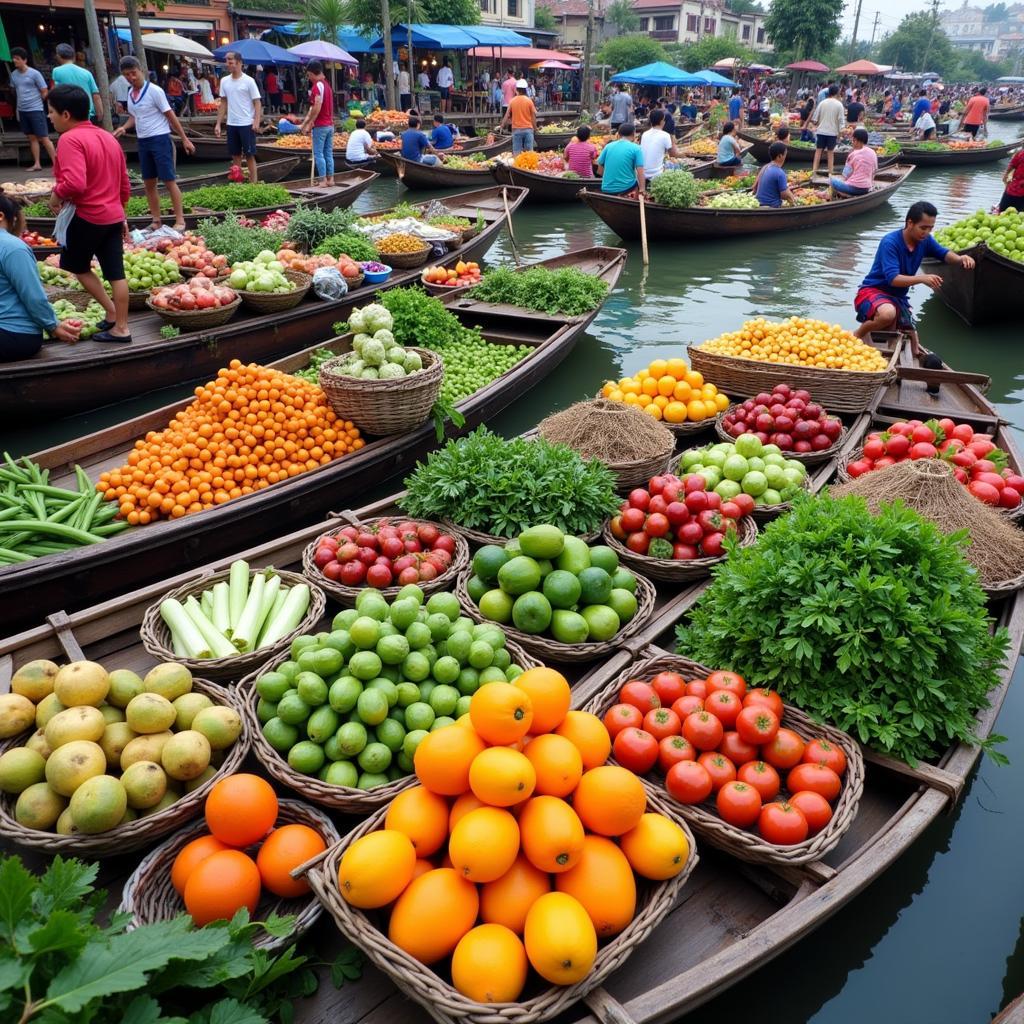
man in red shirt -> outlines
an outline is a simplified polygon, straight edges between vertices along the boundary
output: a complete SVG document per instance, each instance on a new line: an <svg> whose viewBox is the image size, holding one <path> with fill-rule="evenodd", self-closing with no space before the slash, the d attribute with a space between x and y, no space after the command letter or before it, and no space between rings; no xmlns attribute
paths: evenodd
<svg viewBox="0 0 1024 1024"><path fill-rule="evenodd" d="M335 171L333 149L334 126L333 119L333 94L324 74L322 62L313 59L307 65L306 70L310 85L309 99L310 107L299 130L304 134L311 130L312 138L312 156L319 185L333 187L335 183L334 175Z"/></svg>
<svg viewBox="0 0 1024 1024"><path fill-rule="evenodd" d="M981 127L987 123L990 103L987 97L987 87L982 87L967 102L961 122L961 129L967 132L975 139Z"/></svg>
<svg viewBox="0 0 1024 1024"><path fill-rule="evenodd" d="M1012 158L1002 179L1005 184L1005 189L999 203L1000 213L1011 207L1024 213L1024 150L1018 150Z"/></svg>
<svg viewBox="0 0 1024 1024"><path fill-rule="evenodd" d="M89 122L89 97L80 87L64 84L50 90L47 97L50 120L60 137L54 162L55 183L49 205L55 214L67 203L74 207L74 214L67 226L60 259L61 268L74 274L87 292L105 309L106 317L93 341L126 343L132 340L127 321L129 296L123 261L123 242L129 237L124 207L131 193L124 152L112 135ZM107 295L101 282L90 267L94 255L112 288L113 302Z"/></svg>

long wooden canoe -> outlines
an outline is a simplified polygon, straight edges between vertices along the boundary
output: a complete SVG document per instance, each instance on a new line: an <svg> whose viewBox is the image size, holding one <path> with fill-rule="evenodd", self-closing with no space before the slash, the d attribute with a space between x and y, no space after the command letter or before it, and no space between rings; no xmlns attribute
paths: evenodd
<svg viewBox="0 0 1024 1024"><path fill-rule="evenodd" d="M920 167L951 166L963 166L995 162L1010 156L1024 145L1020 140L996 146L984 147L975 149L955 150L947 148L941 151L923 149L919 146L904 144L901 153L902 158Z"/></svg>
<svg viewBox="0 0 1024 1024"><path fill-rule="evenodd" d="M745 209L718 209L694 207L679 210L647 203L647 235L653 239L675 240L692 238L738 236L813 227L835 223L874 209L885 203L913 171L914 167L901 165L881 172L875 178L876 187L865 195L839 199L813 206ZM640 236L639 204L637 200L605 195L596 191L584 190L579 195L621 238L632 239Z"/></svg>
<svg viewBox="0 0 1024 1024"><path fill-rule="evenodd" d="M399 182L409 189L422 190L454 188L481 187L487 183L495 180L492 168L489 164L476 169L465 169L450 167L440 161L436 164L429 164L408 160L396 152L382 158L395 167Z"/></svg>
<svg viewBox="0 0 1024 1024"><path fill-rule="evenodd" d="M261 183L275 183L287 179L298 167L301 156L283 156L277 159L267 160L259 164L258 176ZM227 170L179 178L176 183L183 192L196 188L211 185L227 183ZM131 195L145 195L145 187L142 183L131 186Z"/></svg>
<svg viewBox="0 0 1024 1024"><path fill-rule="evenodd" d="M938 261L927 260L927 271L943 278L943 286L934 292L948 307L970 325L1012 320L1020 323L1024 313L1024 263L1007 258L981 243L963 251L974 258L977 266L970 271Z"/></svg>
<svg viewBox="0 0 1024 1024"><path fill-rule="evenodd" d="M277 358L305 346L310 338L329 336L331 324L346 317L350 309L367 301L377 290L417 282L423 267L395 272L384 285L363 285L339 300L325 301L310 297L290 311L256 316L242 309L226 326L186 332L171 340L160 337L161 320L149 310L129 315L133 342L123 345L85 341L73 346L57 343L48 343L34 359L0 363L0 419L29 420L63 416L185 381L208 377L235 354L255 362ZM479 212L484 217L484 228L468 241L425 265L484 255L506 220L505 192L510 212L514 212L525 197L525 190L505 186L450 196L441 200L451 213L475 221Z"/></svg>
<svg viewBox="0 0 1024 1024"><path fill-rule="evenodd" d="M185 152L182 141L176 133L171 135L176 147L178 161L199 161L208 162L222 159L227 165L230 161L227 145L226 130L220 139L216 137L211 132L205 134L185 125L185 131L196 150L191 155ZM132 155L138 154L138 137L132 132L118 137L125 154ZM258 162L271 158L260 150L266 149L257 143L255 156Z"/></svg>
<svg viewBox="0 0 1024 1024"><path fill-rule="evenodd" d="M351 500L345 493L357 494L409 468L438 443L432 421L405 435L370 440L359 452L202 513L126 531L103 543L0 569L0 623L26 622L59 608L79 607L174 572L186 565L196 565L268 536L281 522L306 523ZM475 301L461 290L441 298L467 326L480 326L488 339L499 344L529 345L533 352L505 374L459 404L468 430L486 421L545 378L567 356L599 311L570 317ZM33 455L40 466L51 469L51 480L60 487L77 462L94 480L100 472L123 464L136 439L165 426L191 399L166 406L121 424ZM542 261L536 265L552 268L571 266L605 281L611 293L627 259L623 249L596 247ZM273 364L288 373L305 367L316 348L328 347L339 353L349 350L350 336L314 344ZM249 348L220 354L219 366L229 357L253 358ZM331 335L323 330L302 332L306 342Z"/></svg>
<svg viewBox="0 0 1024 1024"><path fill-rule="evenodd" d="M772 143L776 141L774 134L768 136L750 131L741 130L738 134L741 138L750 143L750 155L760 163L767 163L770 159L769 150ZM786 164L802 163L813 164L814 147L787 144ZM893 154L879 155L878 159L879 169L890 166L901 158L901 152ZM853 150L841 150L837 149L834 154L834 167L839 168L845 165L846 157ZM822 161L827 166L824 156Z"/></svg>
<svg viewBox="0 0 1024 1024"><path fill-rule="evenodd" d="M1024 104L1000 109L998 106L990 108L988 116L989 120L1002 121L1024 121Z"/></svg>

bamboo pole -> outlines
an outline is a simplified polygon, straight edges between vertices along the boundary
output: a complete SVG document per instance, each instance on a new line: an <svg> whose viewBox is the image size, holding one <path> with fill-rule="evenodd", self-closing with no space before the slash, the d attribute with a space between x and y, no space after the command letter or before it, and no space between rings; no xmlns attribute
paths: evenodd
<svg viewBox="0 0 1024 1024"><path fill-rule="evenodd" d="M644 192L638 194L642 250L642 261L644 266L649 265L649 257Z"/></svg>

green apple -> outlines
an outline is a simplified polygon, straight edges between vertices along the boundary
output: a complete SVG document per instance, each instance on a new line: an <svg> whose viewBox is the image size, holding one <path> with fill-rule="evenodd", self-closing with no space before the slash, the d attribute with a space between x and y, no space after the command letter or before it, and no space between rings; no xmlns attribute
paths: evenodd
<svg viewBox="0 0 1024 1024"><path fill-rule="evenodd" d="M768 482L763 472L757 471L747 473L742 482L743 491L747 494L755 498L763 494L768 488Z"/></svg>
<svg viewBox="0 0 1024 1024"><path fill-rule="evenodd" d="M749 458L762 455L764 448L760 440L753 434L742 434L735 440L734 444L736 453L746 458Z"/></svg>
<svg viewBox="0 0 1024 1024"><path fill-rule="evenodd" d="M732 454L726 458L722 467L722 471L725 478L732 481L741 481L750 468L746 458L738 454Z"/></svg>

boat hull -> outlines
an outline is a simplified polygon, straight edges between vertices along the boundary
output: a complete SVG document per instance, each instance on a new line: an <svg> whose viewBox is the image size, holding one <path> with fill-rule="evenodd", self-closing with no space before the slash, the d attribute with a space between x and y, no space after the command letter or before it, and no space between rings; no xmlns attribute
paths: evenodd
<svg viewBox="0 0 1024 1024"><path fill-rule="evenodd" d="M1005 159L1022 146L1019 140L1002 146L972 150L949 150L942 152L924 150L910 146L905 146L900 154L902 158L920 167L949 166L963 166L990 163Z"/></svg>
<svg viewBox="0 0 1024 1024"><path fill-rule="evenodd" d="M770 145L776 140L772 138L767 139L752 133L740 132L740 137L750 144L750 156L760 163L766 163L770 160L769 151ZM800 146L787 145L786 164L813 164L814 149ZM878 165L880 169L890 166L901 159L901 153L879 156ZM848 153L836 151L834 157L834 167L838 168L844 166ZM828 163L824 161L826 168Z"/></svg>
<svg viewBox="0 0 1024 1024"><path fill-rule="evenodd" d="M965 251L977 262L975 268L970 271L938 261L927 261L927 271L942 277L943 285L934 292L945 305L971 326L1010 320L1021 321L1024 316L1024 264L1008 259L984 245L977 245Z"/></svg>
<svg viewBox="0 0 1024 1024"><path fill-rule="evenodd" d="M496 179L490 167L479 170L466 170L449 168L442 164L431 165L408 160L397 154L389 154L385 159L393 164L399 181L407 188L417 190L482 187Z"/></svg>
<svg viewBox="0 0 1024 1024"><path fill-rule="evenodd" d="M996 108L989 109L989 120L1000 121L1024 121L1024 105L1006 110L1000 110Z"/></svg>
<svg viewBox="0 0 1024 1024"><path fill-rule="evenodd" d="M260 163L258 174L260 182L275 183L285 180L296 170L300 161L299 157L283 156L277 159L269 159ZM179 178L177 183L182 192L209 185L227 183L227 174L225 170L212 173ZM131 195L145 195L145 188L143 184L132 185Z"/></svg>

